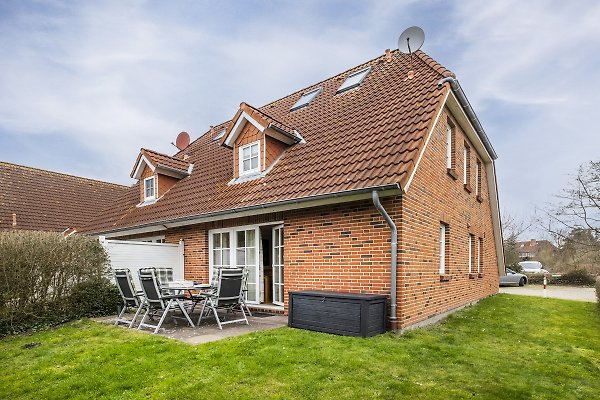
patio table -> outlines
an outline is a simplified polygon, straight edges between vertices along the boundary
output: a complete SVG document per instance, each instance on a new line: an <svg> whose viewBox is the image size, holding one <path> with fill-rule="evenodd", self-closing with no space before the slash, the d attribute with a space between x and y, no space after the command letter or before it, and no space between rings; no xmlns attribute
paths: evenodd
<svg viewBox="0 0 600 400"><path fill-rule="evenodd" d="M189 295L189 299L193 302L188 312L191 314L193 311L197 303L201 301L200 299L196 298L195 300L192 294L192 291L206 292L208 290L212 287L210 284L201 283L190 281L172 281L162 285L162 288L165 289L177 291L187 291Z"/></svg>

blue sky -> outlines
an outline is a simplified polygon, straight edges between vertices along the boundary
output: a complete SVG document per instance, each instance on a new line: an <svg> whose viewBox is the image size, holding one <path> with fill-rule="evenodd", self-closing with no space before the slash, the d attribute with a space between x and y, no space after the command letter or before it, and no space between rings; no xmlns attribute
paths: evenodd
<svg viewBox="0 0 600 400"><path fill-rule="evenodd" d="M28 1L0 1L0 160L130 185L129 173L141 146L172 154L175 150L170 143L181 130L189 132L193 140L213 125L230 119L241 101L260 106L379 55L396 45L398 36L407 26L420 25L427 35L423 50L456 74L500 157L496 164L502 212L524 218L551 201L582 162L600 158L600 142L596 111L600 72L600 4L596 1L557 2L545 1L414 1L392 2L311 1L301 2L100 1L92 2Z"/></svg>

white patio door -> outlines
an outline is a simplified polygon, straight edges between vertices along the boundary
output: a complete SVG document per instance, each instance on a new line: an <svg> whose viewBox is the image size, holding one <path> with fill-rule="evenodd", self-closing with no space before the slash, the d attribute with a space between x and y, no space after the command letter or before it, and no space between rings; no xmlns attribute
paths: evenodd
<svg viewBox="0 0 600 400"><path fill-rule="evenodd" d="M258 280L260 275L259 270L259 227L252 227L254 228L235 229L235 265L239 268L248 268L248 289L246 301L249 303L259 303L259 290L260 288Z"/></svg>
<svg viewBox="0 0 600 400"><path fill-rule="evenodd" d="M284 276L283 253L284 249L283 242L283 225L281 225L273 228L273 258L272 256L273 264L273 303L279 305L284 305Z"/></svg>

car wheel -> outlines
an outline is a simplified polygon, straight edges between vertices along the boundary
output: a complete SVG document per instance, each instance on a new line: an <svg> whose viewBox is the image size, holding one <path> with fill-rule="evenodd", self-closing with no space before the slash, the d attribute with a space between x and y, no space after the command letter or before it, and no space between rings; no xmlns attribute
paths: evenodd
<svg viewBox="0 0 600 400"><path fill-rule="evenodd" d="M526 282L526 279L523 277L522 277L519 282L519 286L524 286Z"/></svg>

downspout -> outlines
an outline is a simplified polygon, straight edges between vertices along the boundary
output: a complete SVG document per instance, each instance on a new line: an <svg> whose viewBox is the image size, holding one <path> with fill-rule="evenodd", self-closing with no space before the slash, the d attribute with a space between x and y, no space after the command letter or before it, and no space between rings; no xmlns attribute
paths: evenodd
<svg viewBox="0 0 600 400"><path fill-rule="evenodd" d="M390 323L393 330L397 329L397 284L397 245L398 241L397 236L397 227L382 205L379 199L379 195L377 190L372 190L372 200L374 205L390 227L391 233L391 284L390 295L391 299L390 312Z"/></svg>
<svg viewBox="0 0 600 400"><path fill-rule="evenodd" d="M490 142L482 126L459 83L454 77L447 77L440 80L438 84L438 88L442 88L445 83L449 82L453 92L456 96L460 104L473 126L493 160L497 159L497 155Z"/></svg>

